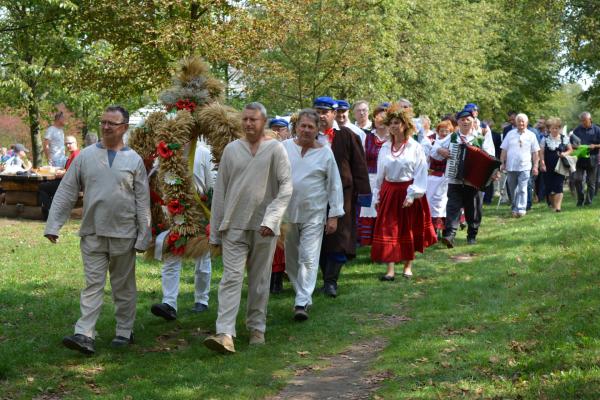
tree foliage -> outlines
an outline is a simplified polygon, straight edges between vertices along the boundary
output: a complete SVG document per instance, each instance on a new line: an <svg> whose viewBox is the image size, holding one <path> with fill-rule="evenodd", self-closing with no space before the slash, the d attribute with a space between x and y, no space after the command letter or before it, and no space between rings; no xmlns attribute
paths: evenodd
<svg viewBox="0 0 600 400"><path fill-rule="evenodd" d="M253 100L262 101L272 113L281 113L310 105L314 96L329 95L351 101L364 98L373 103L409 98L418 112L436 117L456 110L470 100L480 104L485 118L502 119L508 109L527 112L541 112L560 90L560 69L571 65L574 72L596 77L599 69L598 50L600 7L594 2L578 0L279 0L134 0L101 2L90 0L0 0L0 103L26 110L35 156L39 158L39 122L55 104L64 103L83 121L82 133L95 128L101 108L115 101L133 109L156 100L157 92L168 85L175 62L187 55L200 54L209 62L215 74L227 82L227 100L236 104ZM600 98L600 86L589 89L590 101Z"/></svg>

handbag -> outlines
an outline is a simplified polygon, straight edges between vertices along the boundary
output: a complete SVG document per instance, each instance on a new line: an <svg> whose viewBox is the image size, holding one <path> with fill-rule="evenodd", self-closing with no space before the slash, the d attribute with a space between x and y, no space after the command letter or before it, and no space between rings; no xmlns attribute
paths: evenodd
<svg viewBox="0 0 600 400"><path fill-rule="evenodd" d="M567 155L559 160L557 163L554 171L559 174L567 177L573 172L575 172L576 168L576 162L577 158L573 156L569 156Z"/></svg>

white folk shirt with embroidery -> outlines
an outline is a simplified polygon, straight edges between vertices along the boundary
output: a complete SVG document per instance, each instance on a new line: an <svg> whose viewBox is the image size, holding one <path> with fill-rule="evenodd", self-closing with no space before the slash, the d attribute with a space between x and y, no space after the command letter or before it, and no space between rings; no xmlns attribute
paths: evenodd
<svg viewBox="0 0 600 400"><path fill-rule="evenodd" d="M288 206L284 220L291 223L323 223L327 215L327 204L330 207L328 217L339 217L344 215L343 192L340 175L333 153L329 147L322 147L308 150L302 158L301 152L303 147L297 145L292 138L282 143L288 155L291 166L293 193Z"/></svg>
<svg viewBox="0 0 600 400"><path fill-rule="evenodd" d="M439 149L449 149L451 142L452 134L450 134L443 139L436 141L430 153L430 157L440 161L444 159L444 157L440 156L438 152ZM474 131L470 131L468 135L463 135L460 131L455 133L458 135L457 140L470 144L478 137ZM491 146L492 147L484 145L486 144L485 139L482 148L483 150L490 155L495 156L495 149L492 141ZM454 178L449 178L448 181L449 184L458 184L460 185L467 184L462 180ZM488 136L492 135L485 135Z"/></svg>
<svg viewBox="0 0 600 400"><path fill-rule="evenodd" d="M535 134L527 129L521 133L516 129L514 129L508 132L501 145L501 149L505 150L507 155L506 162L506 171L529 171L532 167L532 153L540 151L540 147Z"/></svg>
<svg viewBox="0 0 600 400"><path fill-rule="evenodd" d="M384 181L395 182L407 182L413 179L413 183L407 188L407 199L413 200L421 197L425 194L427 186L428 164L423 148L418 142L410 137L405 147L400 156L395 156L392 154L391 141L388 141L382 146L378 156L377 176L373 198L373 204L379 203L379 193Z"/></svg>

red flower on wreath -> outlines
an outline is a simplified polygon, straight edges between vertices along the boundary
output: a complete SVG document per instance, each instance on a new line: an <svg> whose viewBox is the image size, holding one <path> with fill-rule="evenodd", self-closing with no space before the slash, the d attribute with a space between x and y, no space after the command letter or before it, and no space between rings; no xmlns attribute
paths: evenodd
<svg viewBox="0 0 600 400"><path fill-rule="evenodd" d="M185 245L183 245L179 247L174 247L174 245L171 249L171 253L174 255L182 256L185 250Z"/></svg>
<svg viewBox="0 0 600 400"><path fill-rule="evenodd" d="M185 206L180 203L179 200L175 199L170 201L169 202L167 206L169 213L172 215L182 214L185 210Z"/></svg>
<svg viewBox="0 0 600 400"><path fill-rule="evenodd" d="M198 105L194 102L188 99L180 99L182 100L178 100L175 104L175 107L179 110L187 110L191 113L194 111L197 106Z"/></svg>
<svg viewBox="0 0 600 400"><path fill-rule="evenodd" d="M150 196L152 204L156 204L163 205L166 203L164 201L156 191L152 190L150 190Z"/></svg>
<svg viewBox="0 0 600 400"><path fill-rule="evenodd" d="M170 247L174 247L174 244L181 238L181 234L180 233L171 231L167 239L167 243L169 246Z"/></svg>
<svg viewBox="0 0 600 400"><path fill-rule="evenodd" d="M205 234L208 238L210 235L210 224L207 224L205 228Z"/></svg>
<svg viewBox="0 0 600 400"><path fill-rule="evenodd" d="M160 141L157 146L157 151L160 156L165 159L171 158L173 156L173 152L164 141Z"/></svg>

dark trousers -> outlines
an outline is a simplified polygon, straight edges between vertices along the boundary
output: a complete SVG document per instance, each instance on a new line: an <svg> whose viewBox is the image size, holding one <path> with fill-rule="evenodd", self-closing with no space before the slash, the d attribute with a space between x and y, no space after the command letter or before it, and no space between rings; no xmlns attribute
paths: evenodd
<svg viewBox="0 0 600 400"><path fill-rule="evenodd" d="M458 184L448 184L448 199L446 217L446 226L444 232L444 237L454 238L460 222L461 208L464 208L465 217L468 227L467 234L468 238L475 238L478 232L482 217L482 197L478 189L471 186Z"/></svg>
<svg viewBox="0 0 600 400"><path fill-rule="evenodd" d="M591 166L585 167L577 166L576 172L574 174L574 183L577 194L577 204L583 204L585 198L586 204L591 204L596 191L597 169L598 169L597 160L597 155L590 156ZM587 187L587 199L585 196L583 180L584 180L584 174Z"/></svg>
<svg viewBox="0 0 600 400"><path fill-rule="evenodd" d="M43 219L47 220L48 215L52 202L54 196L56 192L61 181L60 178L56 180L48 181L40 183L38 190L38 198L41 205Z"/></svg>
<svg viewBox="0 0 600 400"><path fill-rule="evenodd" d="M490 184L485 187L484 196L483 200L484 204L491 204L495 193L494 183L493 180Z"/></svg>

